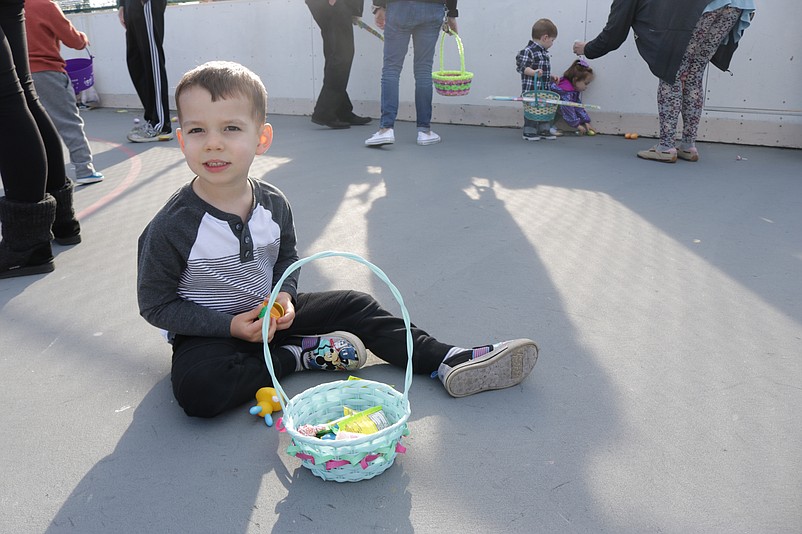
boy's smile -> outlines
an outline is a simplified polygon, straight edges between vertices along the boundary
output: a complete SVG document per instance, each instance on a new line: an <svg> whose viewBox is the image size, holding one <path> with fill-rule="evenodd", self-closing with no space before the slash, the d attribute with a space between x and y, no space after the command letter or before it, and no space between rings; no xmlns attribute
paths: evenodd
<svg viewBox="0 0 802 534"><path fill-rule="evenodd" d="M208 91L198 86L187 89L181 96L181 127L178 131L178 139L188 165L198 177L201 187L213 189L235 187L244 185L255 155L265 153L272 141L272 127L268 124L261 125L254 117L252 105L246 97L236 94L213 102Z"/></svg>

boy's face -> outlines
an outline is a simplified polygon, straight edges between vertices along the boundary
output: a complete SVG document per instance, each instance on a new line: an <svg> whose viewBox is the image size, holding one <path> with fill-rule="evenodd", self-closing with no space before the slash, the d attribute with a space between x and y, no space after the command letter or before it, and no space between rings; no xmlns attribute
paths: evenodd
<svg viewBox="0 0 802 534"><path fill-rule="evenodd" d="M547 50L551 48L557 38L548 35L544 35L539 41L539 44L544 47L543 48L547 49Z"/></svg>
<svg viewBox="0 0 802 534"><path fill-rule="evenodd" d="M235 95L213 102L208 91L200 87L190 87L180 95L181 113L181 127L177 131L179 142L187 163L191 170L207 185L214 187L223 187L243 182L247 177L255 155L266 152L272 141L272 128L270 124L260 124L254 119L251 101L243 96Z"/></svg>

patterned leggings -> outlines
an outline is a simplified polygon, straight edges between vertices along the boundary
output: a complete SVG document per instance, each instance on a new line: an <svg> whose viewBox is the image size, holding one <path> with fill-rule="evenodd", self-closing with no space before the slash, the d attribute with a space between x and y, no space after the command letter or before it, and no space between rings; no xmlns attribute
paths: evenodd
<svg viewBox="0 0 802 534"><path fill-rule="evenodd" d="M686 148L692 147L696 139L704 101L702 81L706 67L713 55L740 17L742 10L727 6L711 12L704 13L696 25L673 84L660 80L657 95L660 129L660 149L667 150L674 147L678 119L681 112L683 119L682 145Z"/></svg>

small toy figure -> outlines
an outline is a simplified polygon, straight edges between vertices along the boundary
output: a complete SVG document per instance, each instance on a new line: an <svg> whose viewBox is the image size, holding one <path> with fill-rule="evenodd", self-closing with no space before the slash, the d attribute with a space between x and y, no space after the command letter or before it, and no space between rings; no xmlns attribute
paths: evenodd
<svg viewBox="0 0 802 534"><path fill-rule="evenodd" d="M264 418L267 425L269 427L273 425L273 419L271 415L274 412L281 411L281 406L277 392L273 387L263 387L258 390L255 395L257 403L256 405L250 408L249 412L253 415L258 415Z"/></svg>

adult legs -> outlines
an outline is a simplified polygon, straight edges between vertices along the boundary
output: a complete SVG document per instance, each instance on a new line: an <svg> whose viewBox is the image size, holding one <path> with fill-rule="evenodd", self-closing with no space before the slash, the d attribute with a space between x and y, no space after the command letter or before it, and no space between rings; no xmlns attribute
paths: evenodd
<svg viewBox="0 0 802 534"><path fill-rule="evenodd" d="M71 162L75 168L76 178L91 176L95 171L92 161L92 154L84 130L84 123L79 113L75 100L75 95L68 76L64 72L50 71L32 73L37 92L42 103L69 151Z"/></svg>
<svg viewBox="0 0 802 534"><path fill-rule="evenodd" d="M0 119L5 124L14 124L14 129L5 128L0 146L0 173L3 179L5 194L8 199L19 202L39 202L44 198L45 190L59 189L65 185L66 179L61 141L53 124L39 101L30 72L26 37L24 29L23 2L0 2L0 35L2 51L0 62Z"/></svg>
<svg viewBox="0 0 802 534"><path fill-rule="evenodd" d="M172 126L170 122L165 61L163 49L165 0L150 0L143 5L138 0L126 2L124 12L126 27L126 58L130 76L144 109L144 118L157 132L172 132Z"/></svg>
<svg viewBox="0 0 802 534"><path fill-rule="evenodd" d="M323 84L316 103L313 115L321 120L348 119L353 115L353 107L347 92L347 88L355 50L352 17L344 2L338 2L333 6L329 5L328 0L307 0L307 4L313 17L320 28L322 37L325 62Z"/></svg>
<svg viewBox="0 0 802 534"><path fill-rule="evenodd" d="M61 143L56 131L38 100L30 74L24 22L23 0L0 2L0 121L10 126L4 129L0 143L0 173L3 181L5 196L0 198L0 229L2 233L0 244L0 278L4 278L49 272L54 268L50 243L52 225L55 217L56 201L45 191L51 184L63 186L66 180Z"/></svg>
<svg viewBox="0 0 802 534"><path fill-rule="evenodd" d="M683 130L681 148L686 149L694 147L703 106L704 98L702 83L705 70L710 60L740 17L741 10L730 7L725 7L715 11L704 14L697 25L680 69L685 71L686 75L683 88L681 112L683 120Z"/></svg>
<svg viewBox="0 0 802 534"><path fill-rule="evenodd" d="M385 22L382 77L381 78L381 116L380 125L381 129L393 128L398 112L400 75L408 48L411 34L407 20L410 18L409 2L395 2L387 4Z"/></svg>
<svg viewBox="0 0 802 534"><path fill-rule="evenodd" d="M412 31L414 58L415 98L417 127L418 131L429 132L431 127L433 86L432 79L432 70L434 53L444 16L443 6L439 4L417 3L416 7L418 11L417 22Z"/></svg>
<svg viewBox="0 0 802 534"><path fill-rule="evenodd" d="M660 125L660 142L656 149L660 151L667 151L674 148L678 120L681 112L683 116L683 141L692 147L696 137L704 99L702 88L702 83L705 69L710 59L738 18L740 10L734 8L726 7L715 11L703 14L696 26L679 68L674 82L670 84L660 79L658 90L658 110Z"/></svg>

